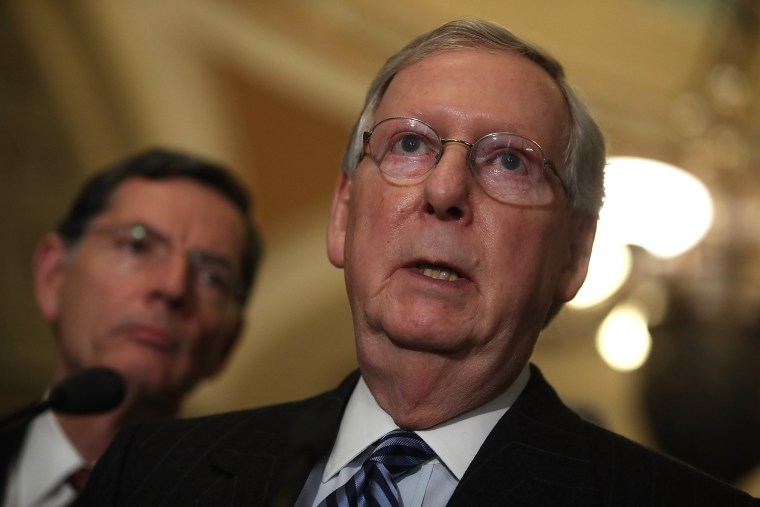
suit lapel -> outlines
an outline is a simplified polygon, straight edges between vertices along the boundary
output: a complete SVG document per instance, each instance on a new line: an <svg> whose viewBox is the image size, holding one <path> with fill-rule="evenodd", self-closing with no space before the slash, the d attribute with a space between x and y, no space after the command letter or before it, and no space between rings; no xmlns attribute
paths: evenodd
<svg viewBox="0 0 760 507"><path fill-rule="evenodd" d="M202 490L193 489L186 497L199 507L264 505L274 507L289 507L293 505L317 460L330 449L334 441L346 403L358 379L358 371L350 376L334 391L318 397L296 412L287 435L281 435L273 428L268 442L263 443L263 438L253 436L261 428L255 428L241 434L251 438L244 443L241 438L239 446L228 444L209 453L207 465L202 468L196 480L188 481L192 490L194 484L204 485Z"/></svg>
<svg viewBox="0 0 760 507"><path fill-rule="evenodd" d="M202 507L264 505L264 500L269 489L274 468L275 457L268 455L254 455L229 449L215 451L211 454L206 465L199 468L185 484L176 499L172 497L172 504Z"/></svg>
<svg viewBox="0 0 760 507"><path fill-rule="evenodd" d="M463 477L448 505L453 506L490 505L529 506L552 505L575 506L601 505L600 494L596 489L588 439L575 429L580 421L574 413L565 407L537 369L532 367L530 382L516 402L502 418L486 440Z"/></svg>

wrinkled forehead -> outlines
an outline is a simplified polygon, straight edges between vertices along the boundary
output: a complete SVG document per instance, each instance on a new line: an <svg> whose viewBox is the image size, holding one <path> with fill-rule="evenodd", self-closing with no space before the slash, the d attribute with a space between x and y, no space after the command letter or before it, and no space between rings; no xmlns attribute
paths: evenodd
<svg viewBox="0 0 760 507"><path fill-rule="evenodd" d="M423 119L437 128L436 122L455 120L465 125L478 123L482 125L482 135L494 131L512 131L541 139L554 150L560 149L569 121L569 108L559 85L542 67L524 56L506 51L468 48L435 52L402 67L388 84L383 95L377 103L370 120L372 124L390 116L409 116ZM441 132L446 136L455 134Z"/></svg>

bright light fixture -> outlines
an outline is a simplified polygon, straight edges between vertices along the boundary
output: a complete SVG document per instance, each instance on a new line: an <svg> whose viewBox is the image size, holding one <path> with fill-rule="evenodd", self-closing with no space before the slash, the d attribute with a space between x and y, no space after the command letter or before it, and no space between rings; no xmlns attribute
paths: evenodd
<svg viewBox="0 0 760 507"><path fill-rule="evenodd" d="M601 211L597 232L586 281L576 297L568 305L577 309L586 308L602 302L616 292L628 278L631 270L631 253L627 245L638 245L659 258L671 258L686 252L702 240L712 226L714 209L710 193L702 182L687 172L667 163L638 157L610 157L605 174L605 203Z"/></svg>
<svg viewBox="0 0 760 507"><path fill-rule="evenodd" d="M648 330L646 314L638 308L632 305L620 305L612 310L599 327L596 338L596 348L603 360L612 368L619 371L632 371L642 366L648 358L651 348L651 336Z"/></svg>
<svg viewBox="0 0 760 507"><path fill-rule="evenodd" d="M601 211L600 223L605 222L602 232L611 236L620 243L639 245L658 257L671 258L686 252L702 240L712 225L714 208L710 194L704 184L694 176L675 166L654 160L632 157L611 157L608 162L605 178L606 203Z"/></svg>

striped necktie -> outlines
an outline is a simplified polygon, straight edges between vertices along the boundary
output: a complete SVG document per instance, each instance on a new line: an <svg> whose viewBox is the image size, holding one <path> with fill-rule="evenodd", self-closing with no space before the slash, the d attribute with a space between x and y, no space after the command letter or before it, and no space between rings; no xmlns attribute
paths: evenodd
<svg viewBox="0 0 760 507"><path fill-rule="evenodd" d="M379 441L377 446L353 477L325 498L319 507L398 507L400 503L398 490L395 480L434 456L432 449L415 433L401 430L394 430L383 436Z"/></svg>

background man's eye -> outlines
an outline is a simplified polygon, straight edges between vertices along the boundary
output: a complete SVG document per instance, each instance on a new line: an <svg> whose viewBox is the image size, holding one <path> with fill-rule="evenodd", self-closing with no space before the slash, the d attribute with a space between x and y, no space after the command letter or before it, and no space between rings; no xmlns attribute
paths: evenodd
<svg viewBox="0 0 760 507"><path fill-rule="evenodd" d="M216 287L225 290L229 288L232 284L230 280L230 276L224 273L221 273L215 270L203 270L200 276L204 284Z"/></svg>
<svg viewBox="0 0 760 507"><path fill-rule="evenodd" d="M135 253L142 253L150 251L150 246L148 242L142 239L132 239L126 243L126 247L131 251Z"/></svg>

